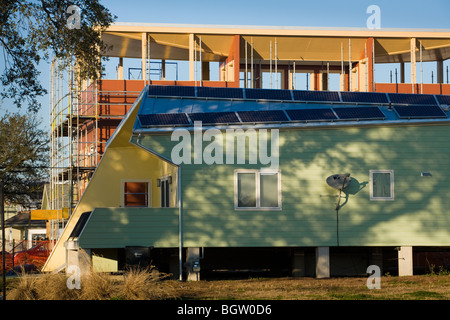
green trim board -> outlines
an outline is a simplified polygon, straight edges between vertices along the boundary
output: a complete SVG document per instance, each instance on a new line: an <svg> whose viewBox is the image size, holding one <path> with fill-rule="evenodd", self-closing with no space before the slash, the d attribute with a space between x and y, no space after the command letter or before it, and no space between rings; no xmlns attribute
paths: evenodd
<svg viewBox="0 0 450 320"><path fill-rule="evenodd" d="M133 246L178 247L178 208L97 208L92 211L89 220L79 238L79 243L82 248L123 248L127 246Z"/></svg>

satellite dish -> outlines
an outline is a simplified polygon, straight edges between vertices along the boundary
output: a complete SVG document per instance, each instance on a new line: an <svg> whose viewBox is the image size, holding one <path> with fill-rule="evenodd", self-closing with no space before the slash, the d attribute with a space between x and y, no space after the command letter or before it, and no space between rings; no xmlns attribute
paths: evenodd
<svg viewBox="0 0 450 320"><path fill-rule="evenodd" d="M336 175L329 176L326 180L327 184L331 187L335 189L341 190L346 188L351 183L351 179L350 174L334 174Z"/></svg>
<svg viewBox="0 0 450 320"><path fill-rule="evenodd" d="M339 223L338 213L340 206L341 196L342 190L349 186L351 182L351 179L350 174L346 173L348 174L337 174L330 176L326 179L327 184L331 187L339 190L338 200L335 207L336 213L336 217L337 233L336 231L337 239L337 244L339 247L339 234L338 221Z"/></svg>

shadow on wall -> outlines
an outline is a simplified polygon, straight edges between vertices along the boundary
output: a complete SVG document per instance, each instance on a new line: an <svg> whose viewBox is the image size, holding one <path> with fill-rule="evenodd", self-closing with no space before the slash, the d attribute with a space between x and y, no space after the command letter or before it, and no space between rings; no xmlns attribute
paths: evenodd
<svg viewBox="0 0 450 320"><path fill-rule="evenodd" d="M368 185L369 182L367 181L360 182L356 179L352 177L351 183L350 183L348 187L342 190L343 195L345 196L340 196L345 199L342 203L342 200L339 206L338 209L340 209L346 205L349 200L350 195L352 195L352 196L357 194Z"/></svg>

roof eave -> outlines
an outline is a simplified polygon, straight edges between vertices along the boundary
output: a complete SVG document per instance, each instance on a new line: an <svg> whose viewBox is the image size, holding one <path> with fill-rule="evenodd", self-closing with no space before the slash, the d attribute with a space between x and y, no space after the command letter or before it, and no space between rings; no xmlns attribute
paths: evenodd
<svg viewBox="0 0 450 320"><path fill-rule="evenodd" d="M317 36L350 37L389 37L393 38L404 37L413 37L420 38L424 37L441 38L450 38L450 29L411 29L383 28L379 29L357 28L350 27L344 28L289 26L262 26L240 25L208 25L194 24L142 23L126 23L122 22L113 24L108 27L105 32L151 32L155 33L210 34L221 34L232 35L236 34L247 35L267 35L290 36Z"/></svg>

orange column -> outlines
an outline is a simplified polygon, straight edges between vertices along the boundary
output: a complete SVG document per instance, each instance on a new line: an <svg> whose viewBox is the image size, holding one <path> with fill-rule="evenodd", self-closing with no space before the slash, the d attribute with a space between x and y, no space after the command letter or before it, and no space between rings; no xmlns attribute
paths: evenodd
<svg viewBox="0 0 450 320"><path fill-rule="evenodd" d="M368 80L367 78L368 84L368 92L372 92L375 91L374 88L374 38L368 38L366 42L367 57L367 61L366 66L368 73ZM363 54L365 55L365 51Z"/></svg>
<svg viewBox="0 0 450 320"><path fill-rule="evenodd" d="M227 58L224 62L223 66L225 67L225 81L227 81L227 87L234 87L239 88L239 81L240 47L239 43L240 41L240 35L235 35L231 44L230 50ZM228 68L232 68L230 73Z"/></svg>
<svg viewBox="0 0 450 320"><path fill-rule="evenodd" d="M239 83L240 65L240 35L235 35L234 38L234 65L235 63L234 76L235 84L233 84L237 87L239 87Z"/></svg>

